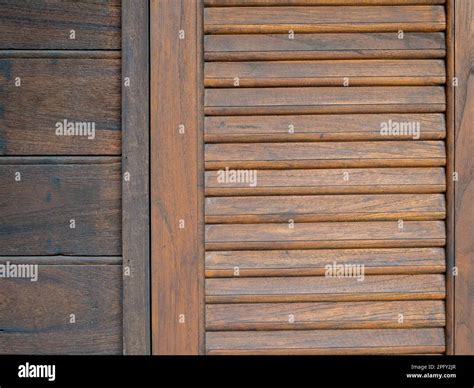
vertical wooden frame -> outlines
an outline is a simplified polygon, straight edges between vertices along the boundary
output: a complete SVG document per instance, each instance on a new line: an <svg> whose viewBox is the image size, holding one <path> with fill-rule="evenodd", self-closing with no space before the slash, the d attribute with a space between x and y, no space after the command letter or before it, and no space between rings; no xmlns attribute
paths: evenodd
<svg viewBox="0 0 474 388"><path fill-rule="evenodd" d="M452 81L454 77L454 5L454 0L447 0L445 7L447 17L446 40L446 64L447 72L446 93L447 97L446 124L446 153L447 157L446 174L446 275L446 353L450 355L454 354L454 282L453 269L455 265L454 244L454 183L453 179L454 167L454 86Z"/></svg>
<svg viewBox="0 0 474 388"><path fill-rule="evenodd" d="M474 20L474 3L470 0L456 0L454 5L455 29L454 49L455 73L458 83L454 90L455 126L455 146L454 155L455 170L458 176L458 180L455 184L455 251L456 265L458 274L455 278L455 354L463 355L474 354L474 246L474 150L474 52L474 32L473 28Z"/></svg>
<svg viewBox="0 0 474 388"><path fill-rule="evenodd" d="M203 215L202 186L202 115L201 44L202 34L198 27L200 23L200 0L152 0L150 9L151 65L151 241L152 263L152 354L199 354L202 348L203 296L203 242L202 219Z"/></svg>
<svg viewBox="0 0 474 388"><path fill-rule="evenodd" d="M141 0L122 0L122 177L122 219L123 259L123 330L124 354L150 354L150 287L149 264L150 256L149 223L149 10L148 3Z"/></svg>

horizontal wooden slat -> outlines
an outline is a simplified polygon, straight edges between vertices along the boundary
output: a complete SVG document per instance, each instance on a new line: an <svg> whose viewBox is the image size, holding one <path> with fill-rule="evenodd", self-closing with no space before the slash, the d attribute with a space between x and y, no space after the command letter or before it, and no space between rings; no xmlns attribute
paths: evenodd
<svg viewBox="0 0 474 388"><path fill-rule="evenodd" d="M237 268L239 277L288 276L320 276L325 274L327 265L340 264L349 264L364 265L366 274L409 274L432 273L443 273L446 267L445 260L445 252L443 248L405 248L403 249L375 249L297 250L281 251L277 250L263 251L224 251L206 252L205 259L205 273L207 277L235 277Z"/></svg>
<svg viewBox="0 0 474 388"><path fill-rule="evenodd" d="M445 56L446 52L445 37L444 33L426 33L406 32L403 39L399 39L397 33L352 33L296 34L293 40L289 40L287 34L251 35L207 35L204 39L205 57L206 61L253 60L281 60L373 58L441 58Z"/></svg>
<svg viewBox="0 0 474 388"><path fill-rule="evenodd" d="M446 215L446 206L444 194L427 194L423 195L401 194L385 195L330 195L308 196L270 196L220 197L205 198L205 223L247 223L286 222L291 219L295 222L336 221L401 220L437 220L444 219Z"/></svg>
<svg viewBox="0 0 474 388"><path fill-rule="evenodd" d="M444 139L446 135L446 119L444 114L397 114L361 114L327 115L244 116L216 116L206 117L204 126L205 136L205 141L209 143L226 142L271 142L316 141L395 140L409 139L432 140Z"/></svg>
<svg viewBox="0 0 474 388"><path fill-rule="evenodd" d="M68 164L68 158L43 158L44 164L0 164L0 243L3 255L121 255L121 162L114 158L103 158L101 163L82 157L83 164ZM75 220L75 228L71 228L71 220ZM3 163L8 162L9 158L3 158Z"/></svg>
<svg viewBox="0 0 474 388"><path fill-rule="evenodd" d="M393 193L437 193L444 192L446 187L445 183L446 177L444 168L367 168L363 169L271 170L256 170L256 186L245 180L229 179L225 181L225 171L206 171L205 176L205 192L207 196L263 195L282 195L327 194L382 193L386 194Z"/></svg>
<svg viewBox="0 0 474 388"><path fill-rule="evenodd" d="M244 87L291 86L343 86L346 81L345 86L396 85L437 85L446 83L446 73L444 60L347 60L329 61L293 61L263 62L206 62L205 67L205 87L231 87L235 86Z"/></svg>
<svg viewBox="0 0 474 388"><path fill-rule="evenodd" d="M2 85L0 91L0 155L121 155L121 87L120 83L121 73L120 59L72 59L51 57L47 59L28 59L20 58L0 59L0 81ZM71 132L58 132L59 125L65 126L64 120L75 129ZM21 80L21 86L16 85L18 76ZM81 129L77 123L89 130Z"/></svg>
<svg viewBox="0 0 474 388"><path fill-rule="evenodd" d="M120 22L121 11L120 0L92 1L88 0L68 1L53 0L49 1L34 1L0 0L1 11L0 16L0 48L9 49L120 49L121 45ZM75 37L71 39L71 30L75 31Z"/></svg>
<svg viewBox="0 0 474 388"><path fill-rule="evenodd" d="M206 337L206 346L207 354L213 355L226 354L250 354L254 355L273 354L287 355L298 354L314 355L369 354L400 354L441 353L445 351L445 339L444 330L440 328L430 328L426 329L408 329L336 330L296 331L253 332L249 331L241 332L207 332Z"/></svg>
<svg viewBox="0 0 474 388"><path fill-rule="evenodd" d="M316 7L256 7L204 8L204 29L206 33L228 34L239 33L287 33L290 29L296 33L319 32L353 32L390 31L394 32L399 30L412 31L443 31L446 27L446 20L444 7L440 6L379 6L367 7L345 6L334 7L328 6L320 6Z"/></svg>
<svg viewBox="0 0 474 388"><path fill-rule="evenodd" d="M300 330L323 329L347 329L368 328L372 329L391 328L430 327L445 327L445 310L444 301L435 301L428 300L424 301L359 302L331 302L297 303L215 304L206 305L206 329L213 331L252 330Z"/></svg>
<svg viewBox="0 0 474 388"><path fill-rule="evenodd" d="M226 224L206 225L205 232L206 249L211 250L273 249L347 248L409 247L420 246L433 247L445 245L445 223L440 221L405 221L401 229L397 221L386 222L338 222L300 223L291 228L289 224Z"/></svg>
<svg viewBox="0 0 474 388"><path fill-rule="evenodd" d="M323 276L309 277L282 277L260 278L240 278L206 279L206 302L212 303L278 302L329 301L363 301L441 299L445 298L445 276L440 274L428 275L371 275L360 278L331 278Z"/></svg>
<svg viewBox="0 0 474 388"><path fill-rule="evenodd" d="M418 141L414 142L392 141L390 142L311 143L229 144L206 144L205 149L205 163L207 169L231 169L242 168L246 169L259 168L283 169L290 168L322 168L369 167L384 167L439 166L445 165L446 155L444 141Z"/></svg>
<svg viewBox="0 0 474 388"><path fill-rule="evenodd" d="M205 113L211 115L283 114L339 113L384 113L388 112L423 113L437 113L445 111L445 91L443 87L437 86L394 86L390 87L324 87L264 88L228 88L206 89L205 94Z"/></svg>
<svg viewBox="0 0 474 388"><path fill-rule="evenodd" d="M120 354L122 350L121 287L122 269L121 265L104 265L98 266L38 265L38 278L35 283L26 278L3 278L0 282L0 291L2 298L0 305L0 353L5 354ZM71 314L74 314L75 323L71 323ZM22 264L30 264L26 258Z"/></svg>
<svg viewBox="0 0 474 388"><path fill-rule="evenodd" d="M204 0L204 5L216 7L217 6L269 6L274 5L279 6L290 5L294 6L299 5L376 5L421 5L444 4L446 0Z"/></svg>

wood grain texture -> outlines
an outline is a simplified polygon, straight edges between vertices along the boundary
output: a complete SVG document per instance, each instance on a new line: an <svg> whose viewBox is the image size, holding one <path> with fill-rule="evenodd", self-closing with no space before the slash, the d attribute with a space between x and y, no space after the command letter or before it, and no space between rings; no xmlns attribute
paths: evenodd
<svg viewBox="0 0 474 388"><path fill-rule="evenodd" d="M148 27L149 17L148 5L144 6L140 0L123 0L122 5L123 19L122 49L123 53L122 68L123 77L130 77L130 87L122 87L122 120L123 142L122 172L131 174L129 180L122 179L122 244L124 275L123 280L123 318L124 354L147 355L151 353L150 310L150 274L149 165L149 35ZM125 273L128 267L130 274Z"/></svg>
<svg viewBox="0 0 474 388"><path fill-rule="evenodd" d="M207 198L205 202L205 222L210 223L248 223L287 222L290 218L296 222L339 221L399 220L437 220L444 219L446 215L446 207L444 195L440 194L415 195L409 194L385 195L349 195L290 196L255 196L233 197L219 197Z"/></svg>
<svg viewBox="0 0 474 388"><path fill-rule="evenodd" d="M256 170L257 184L253 186L247 182L241 182L223 181L220 171L205 171L205 192L207 196L265 195L293 195L316 194L356 194L381 193L385 194L398 193L440 193L446 190L446 177L444 168L364 168L362 169L308 169L294 170L290 169L280 170Z"/></svg>
<svg viewBox="0 0 474 388"><path fill-rule="evenodd" d="M266 168L275 169L298 168L334 168L367 167L397 167L444 166L446 159L444 141L419 141L413 142L391 141L389 142L360 142L340 143L336 142L320 143L277 143L265 144L261 143L251 144L207 144L205 150L206 169L213 169Z"/></svg>
<svg viewBox="0 0 474 388"><path fill-rule="evenodd" d="M0 354L121 354L122 348L121 265L39 265L37 283L27 278L4 278L0 283L0 291L3 296L0 302ZM70 323L70 314L75 314L75 323ZM22 264L30 264L26 258Z"/></svg>
<svg viewBox="0 0 474 388"><path fill-rule="evenodd" d="M308 355L379 354L442 353L445 345L443 329L434 328L426 329L410 329L338 330L293 331L227 332L208 332L206 336L206 343L207 353L211 355L227 354L242 355L246 354L261 355L268 355L272 354L287 355L304 354Z"/></svg>
<svg viewBox="0 0 474 388"><path fill-rule="evenodd" d="M353 6L360 5L421 5L444 4L446 0L204 0L204 4L207 6L217 7L232 6L268 6L272 5L279 6L281 5L286 6L290 5L294 6L299 5L304 5L308 6L313 5L349 5Z"/></svg>
<svg viewBox="0 0 474 388"><path fill-rule="evenodd" d="M120 59L90 59L51 57L46 59L34 58L18 58L0 59L0 155L121 155L120 94ZM56 135L56 125L65 121L72 123L89 123L95 126L95 131L85 135ZM19 76L22 86L15 86Z"/></svg>
<svg viewBox="0 0 474 388"><path fill-rule="evenodd" d="M444 327L445 323L444 301L437 301L427 300L425 301L356 302L324 302L302 303L260 303L238 304L210 304L206 306L206 327L207 331L264 330L304 330L327 329L357 329L368 328L373 329L392 328L396 329L422 327ZM399 320L402 313L403 320Z"/></svg>
<svg viewBox="0 0 474 388"><path fill-rule="evenodd" d="M71 1L49 0L32 1L0 0L0 7L2 11L0 17L0 47L6 49L120 49L121 45L120 38L120 0L109 0L101 1L87 0ZM70 39L70 30L75 30L75 39Z"/></svg>
<svg viewBox="0 0 474 388"><path fill-rule="evenodd" d="M205 113L209 115L286 114L337 113L400 113L437 113L445 111L445 92L443 87L435 86L394 86L390 87L332 87L252 88L229 88L205 89Z"/></svg>
<svg viewBox="0 0 474 388"><path fill-rule="evenodd" d="M278 302L339 301L360 301L445 299L445 280L444 275L396 275L366 276L362 278L332 278L323 276L309 277L284 277L250 278L206 279L206 302L212 303Z"/></svg>
<svg viewBox="0 0 474 388"><path fill-rule="evenodd" d="M415 138L422 140L437 140L444 139L446 135L446 119L444 114L392 114L357 114L335 115L295 115L273 116L219 116L205 117L205 141L209 143L258 142L325 141L387 140L391 139L400 140L409 140ZM382 130L385 126L395 124L399 125L399 131L391 131L389 135L387 131ZM419 133L412 132L419 127Z"/></svg>
<svg viewBox="0 0 474 388"><path fill-rule="evenodd" d="M205 61L243 61L276 60L345 59L380 58L399 58L403 59L424 58L443 58L446 53L445 35L441 32L433 33L405 32L404 39L398 39L397 33L334 33L312 34L296 34L294 39L290 40L287 34L209 35L204 36Z"/></svg>
<svg viewBox="0 0 474 388"><path fill-rule="evenodd" d="M200 119L202 103L200 97L202 81L199 70L200 63L198 45L201 34L197 27L200 2L182 0L174 1L155 1L151 2L151 171L153 179L151 183L152 295L152 354L198 354L201 348L200 340L203 314L201 310L202 297L203 259L199 253L203 244L200 224L202 220L200 214L202 206L198 193L202 166L199 162L202 152L198 150L201 133ZM185 134L180 135L177 128L184 124ZM179 39L179 30L184 30L186 39Z"/></svg>
<svg viewBox="0 0 474 388"><path fill-rule="evenodd" d="M445 226L443 221L405 221L402 229L396 221L362 222L334 222L304 223L296 224L294 228L290 228L288 223L278 224L214 224L206 226L206 249L211 250L274 249L344 248L413 247L419 246L436 247L445 246Z"/></svg>
<svg viewBox="0 0 474 388"><path fill-rule="evenodd" d="M369 275L376 274L410 274L433 273L444 273L446 268L444 248L404 248L402 249L348 249L292 250L246 251L215 251L206 253L206 277L235 277L235 270L238 269L239 277L290 276L320 276L325 274L326 266L334 263L364 265L365 273Z"/></svg>
<svg viewBox="0 0 474 388"><path fill-rule="evenodd" d="M455 183L455 264L458 269L458 275L455 279L455 354L464 355L474 355L474 286L472 280L474 276L473 258L474 252L474 245L472 237L474 230L474 191L473 187L474 173L474 166L472 158L472 152L474 145L474 138L472 128L474 113L473 105L474 101L474 79L473 75L474 63L474 46L472 42L474 35L473 23L474 19L474 7L471 1L457 1L455 9L456 30L455 53L456 75L460 84L455 90L455 170L459 175L459 181Z"/></svg>
<svg viewBox="0 0 474 388"><path fill-rule="evenodd" d="M399 30L412 31L443 31L446 26L445 12L443 6L382 6L360 7L343 6L335 7L327 6L309 7L253 7L205 8L204 13L204 33L222 34L245 33L287 33L290 29L296 33L319 32L369 32L373 31L382 32L388 31L395 32Z"/></svg>
<svg viewBox="0 0 474 388"><path fill-rule="evenodd" d="M36 159L23 159L21 164L17 159L3 158L0 163L0 204L2 216L0 222L0 244L4 255L121 255L121 218L120 160L115 158L81 159L81 163L65 158L39 158L42 164L38 164ZM70 220L75 220L75 228L70 228ZM21 181L15 181L15 176L21 176Z"/></svg>
<svg viewBox="0 0 474 388"><path fill-rule="evenodd" d="M409 61L403 60L353 60L323 61L277 61L255 62L209 62L205 64L205 87L233 87L237 77L240 87L315 86L343 86L345 79L352 86L362 86L419 85L437 85L446 83L446 70L443 60L413 60Z"/></svg>

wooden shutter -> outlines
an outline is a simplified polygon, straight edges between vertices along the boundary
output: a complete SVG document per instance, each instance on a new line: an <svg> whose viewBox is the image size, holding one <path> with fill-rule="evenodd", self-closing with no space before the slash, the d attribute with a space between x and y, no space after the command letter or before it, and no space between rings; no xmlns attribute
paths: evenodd
<svg viewBox="0 0 474 388"><path fill-rule="evenodd" d="M446 270L452 266L446 235L452 231L447 218L447 201L451 202L451 183L446 181L451 113L447 112L447 8L443 0L206 0L202 2L152 1L152 110L152 178L153 305L153 341L155 353L258 354L436 354L451 352L449 301L451 282ZM364 281L326 277L327 265L364 264ZM256 171L257 183L219 179L226 170ZM420 125L420 135L382 132L383 125ZM185 134L179 134L180 123L186 127Z"/></svg>

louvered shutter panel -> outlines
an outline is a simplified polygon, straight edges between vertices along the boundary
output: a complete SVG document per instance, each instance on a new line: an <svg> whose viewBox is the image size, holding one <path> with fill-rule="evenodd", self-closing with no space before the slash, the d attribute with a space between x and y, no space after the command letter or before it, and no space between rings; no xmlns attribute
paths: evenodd
<svg viewBox="0 0 474 388"><path fill-rule="evenodd" d="M205 247L206 353L211 354L366 354L441 353L445 352L445 206L446 122L445 8L436 1L389 2L377 1L257 1L207 0L204 12L205 156ZM225 170L256 170L257 183L253 187L246 181L221 183L218 176ZM365 279L328 277L328 269L347 264L364 265ZM395 124L420 125L420 136L397 135ZM380 131L386 123L394 133Z"/></svg>

